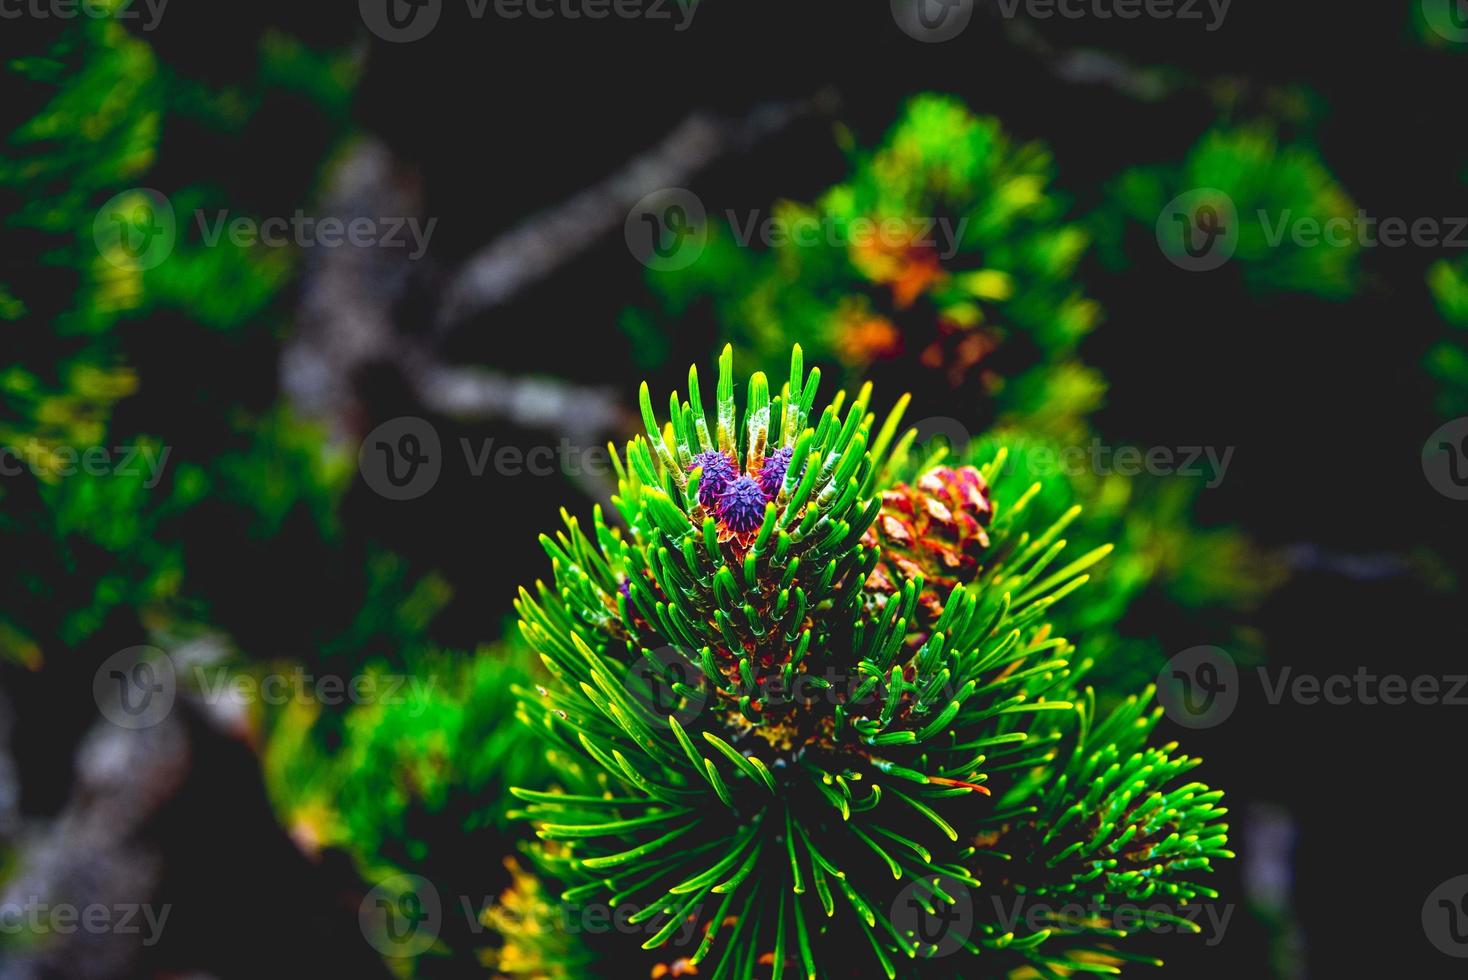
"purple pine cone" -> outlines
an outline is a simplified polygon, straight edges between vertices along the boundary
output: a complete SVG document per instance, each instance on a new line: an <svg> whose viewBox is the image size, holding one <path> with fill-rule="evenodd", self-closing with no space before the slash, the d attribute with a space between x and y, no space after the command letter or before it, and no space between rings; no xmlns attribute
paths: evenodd
<svg viewBox="0 0 1468 980"><path fill-rule="evenodd" d="M719 497L734 479L736 474L733 466L725 454L717 450L708 450L695 456L690 471L701 466L703 470L698 491L698 502L706 509L712 511L716 509Z"/></svg>
<svg viewBox="0 0 1468 980"><path fill-rule="evenodd" d="M729 484L719 498L719 515L728 529L736 533L748 533L759 528L763 520L767 499L758 482L750 476L741 476Z"/></svg>
<svg viewBox="0 0 1468 980"><path fill-rule="evenodd" d="M759 476L759 484L767 499L773 500L781 491L793 454L793 447L781 447L764 460Z"/></svg>

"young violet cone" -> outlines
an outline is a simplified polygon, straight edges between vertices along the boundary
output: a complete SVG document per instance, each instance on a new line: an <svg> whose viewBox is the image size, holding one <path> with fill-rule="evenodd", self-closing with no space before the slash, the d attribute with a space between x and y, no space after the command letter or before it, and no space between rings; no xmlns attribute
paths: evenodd
<svg viewBox="0 0 1468 980"><path fill-rule="evenodd" d="M783 486L793 454L792 447L782 447L765 459L758 475L760 488L768 499L775 500Z"/></svg>
<svg viewBox="0 0 1468 980"><path fill-rule="evenodd" d="M718 497L718 512L726 528L735 534L746 534L758 529L763 519L767 497L760 485L753 477L741 476L730 483Z"/></svg>
<svg viewBox="0 0 1468 980"><path fill-rule="evenodd" d="M726 455L718 450L707 450L695 456L690 470L698 468L702 469L698 492L698 501L707 511L716 512L719 497L736 477L734 466Z"/></svg>

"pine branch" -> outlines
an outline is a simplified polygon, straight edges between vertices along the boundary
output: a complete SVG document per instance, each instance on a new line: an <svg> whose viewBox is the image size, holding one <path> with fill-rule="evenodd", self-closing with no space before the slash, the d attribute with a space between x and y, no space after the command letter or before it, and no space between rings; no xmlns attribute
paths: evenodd
<svg viewBox="0 0 1468 980"><path fill-rule="evenodd" d="M812 976L917 975L949 952L901 911L974 893L1043 904L1039 928L981 915L954 948L982 957L958 968L961 975L999 975L1025 964L1046 975L1124 959L1113 947L1136 927L1107 925L1106 914L1124 902L1186 903L1216 895L1194 879L1228 853L1218 793L1183 778L1198 761L1145 743L1159 716L1137 697L1099 721L1073 645L1052 632L1046 613L1083 586L1109 546L1071 557L1062 534L1076 511L1037 525L1030 510L1037 488L997 500L986 475L1003 468L1003 451L982 467L945 465L943 449L918 457L911 431L897 438L902 405L879 426L868 387L813 412L820 371L806 372L798 346L779 391L756 372L739 411L730 349L720 359L714 414L707 415L696 370L690 371L688 402L673 394L663 423L645 385L640 402L646 433L631 440L618 463L620 530L594 512L590 535L568 514L563 531L542 538L556 581L520 595L521 629L557 682L524 695L521 715L534 731L589 762L586 777L560 794L520 792L543 844L538 861L570 900L603 899L650 930L644 943L664 971L679 963L722 977L750 977L758 964ZM1087 921L1066 920L1062 904L1084 894L1098 911ZM680 946L673 938L689 920L701 927Z"/></svg>

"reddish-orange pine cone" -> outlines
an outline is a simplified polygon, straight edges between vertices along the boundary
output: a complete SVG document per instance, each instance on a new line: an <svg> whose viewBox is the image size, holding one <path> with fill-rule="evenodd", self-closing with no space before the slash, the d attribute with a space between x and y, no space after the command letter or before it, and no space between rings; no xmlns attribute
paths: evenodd
<svg viewBox="0 0 1468 980"><path fill-rule="evenodd" d="M953 587L973 581L979 573L981 552L990 545L986 528L994 512L987 483L977 468L940 466L923 473L912 487L904 482L883 493L881 513L862 541L866 546L880 548L880 558L864 586L877 606L899 590L901 583L921 574L924 584L918 605L917 622L909 627L925 631L937 620Z"/></svg>

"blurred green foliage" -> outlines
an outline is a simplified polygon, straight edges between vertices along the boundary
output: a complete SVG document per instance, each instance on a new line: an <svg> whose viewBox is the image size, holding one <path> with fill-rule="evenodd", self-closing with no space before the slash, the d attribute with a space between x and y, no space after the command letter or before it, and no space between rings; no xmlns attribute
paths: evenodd
<svg viewBox="0 0 1468 980"><path fill-rule="evenodd" d="M435 848L449 850L467 847L494 855L501 842L487 849L464 835L511 833L509 785L545 786L550 778L544 753L527 750L527 734L511 723L516 706L514 686L534 684L538 674L527 651L517 644L468 654L436 652L410 656L406 672L377 663L363 672L378 695L348 708L341 718L322 718L319 703L295 700L268 720L270 735L262 758L273 805L295 837L313 850L331 847L347 850L370 877L429 867Z"/></svg>
<svg viewBox="0 0 1468 980"><path fill-rule="evenodd" d="M1204 134L1180 162L1128 168L1108 186L1104 202L1089 219L1101 261L1118 272L1133 267L1135 254L1151 254L1158 217L1177 196L1200 190L1222 191L1237 213L1238 237L1231 261L1237 264L1248 287L1257 292L1294 292L1341 300L1354 292L1358 279L1359 242L1354 238L1357 208L1312 147L1302 143L1281 143L1267 123L1215 128ZM1350 228L1344 244L1299 244L1291 231L1302 222L1313 222L1318 233L1334 220L1333 228Z"/></svg>
<svg viewBox="0 0 1468 980"><path fill-rule="evenodd" d="M354 556L346 551L335 516L353 474L353 457L275 400L274 348L289 319L287 288L299 264L292 250L206 241L196 216L218 214L289 213L310 193L330 152L346 138L355 64L344 51L318 52L281 33L265 33L246 77L209 84L173 68L115 19L85 17L63 25L48 52L9 64L15 111L25 118L9 135L0 166L3 249L10 258L0 269L0 317L6 321L8 364L0 373L0 442L25 464L1 489L0 539L10 553L31 556L0 575L0 656L36 667L49 651L79 648L115 614L131 616L154 635L178 636L206 629L247 634L259 624L253 605L240 601L235 575L253 572L244 553L220 554L286 536L316 557L353 569L369 597L317 627L314 649L358 657L371 641L410 639L446 599L441 583L409 577L402 560L376 545ZM176 238L161 263L116 254L93 228L141 197L148 182L168 179L157 165L164 140L183 132L199 139L202 149L189 183L155 189L172 207ZM280 106L307 110L312 132L292 170L265 176L232 168ZM99 448L116 464L92 473L78 461Z"/></svg>
<svg viewBox="0 0 1468 980"><path fill-rule="evenodd" d="M1432 346L1427 355L1425 368L1436 383L1434 406L1444 419L1468 414L1468 260L1459 259L1455 261L1444 260L1432 265L1428 275L1428 284L1438 310L1449 329L1446 336Z"/></svg>
<svg viewBox="0 0 1468 980"><path fill-rule="evenodd" d="M621 321L640 351L666 351L657 338L691 317L712 317L738 354L761 364L779 364L792 342L800 343L814 362L839 368L843 383L863 378L884 364L905 364L932 379L935 389L962 392L982 418L1023 419L1027 426L1061 438L1078 435L1077 419L1100 404L1102 379L1075 357L1078 343L1099 321L1099 309L1076 285L1073 272L1089 241L1082 226L1065 220L1066 202L1052 187L1054 169L1049 152L1041 144L1016 144L993 118L975 116L957 98L929 94L911 99L879 148L860 150L846 137L852 175L810 204L777 202L768 217L791 234L771 238L769 248L754 239L764 215L749 215L743 227L710 220L705 250L690 268L648 274L658 308L628 310Z"/></svg>
<svg viewBox="0 0 1468 980"><path fill-rule="evenodd" d="M1029 505L1037 520L1054 521L1076 506L1080 513L1064 534L1080 554L1110 543L1116 549L1093 571L1084 602L1057 606L1051 616L1058 634L1072 638L1083 658L1094 662L1089 672L1103 703L1152 683L1167 657L1178 651L1166 648L1153 623L1135 615L1143 601L1160 601L1211 621L1229 635L1233 652L1246 662L1261 656L1256 639L1238 629L1243 615L1283 581L1284 569L1234 528L1200 528L1192 515L1197 495L1196 480L1130 477L1113 471L1103 473L1062 463L1064 445L1011 427L984 434L957 455L970 465L994 459L1000 448L1007 450L1007 464L996 473L993 485L996 499L1014 499L1031 486L1037 488Z"/></svg>

